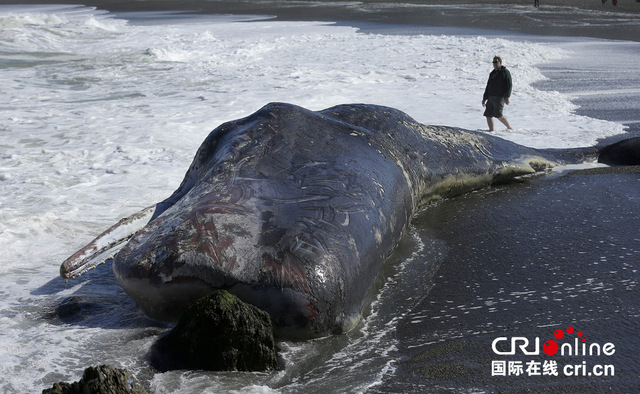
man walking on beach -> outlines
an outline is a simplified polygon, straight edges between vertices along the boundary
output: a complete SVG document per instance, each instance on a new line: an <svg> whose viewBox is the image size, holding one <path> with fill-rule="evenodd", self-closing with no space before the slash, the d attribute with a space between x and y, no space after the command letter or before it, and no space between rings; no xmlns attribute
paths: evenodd
<svg viewBox="0 0 640 394"><path fill-rule="evenodd" d="M483 97L482 104L486 108L484 113L489 127L489 131L494 131L494 125L493 118L496 118L507 127L507 129L512 130L511 126L506 118L502 113L505 104L509 105L509 99L512 89L512 82L510 72L502 64L502 59L496 55L493 59L493 70L490 74Z"/></svg>

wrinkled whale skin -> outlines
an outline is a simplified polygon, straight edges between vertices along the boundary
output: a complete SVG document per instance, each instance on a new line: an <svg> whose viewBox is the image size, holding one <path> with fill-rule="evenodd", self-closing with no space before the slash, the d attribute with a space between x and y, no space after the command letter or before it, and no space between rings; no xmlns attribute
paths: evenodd
<svg viewBox="0 0 640 394"><path fill-rule="evenodd" d="M396 109L365 104L343 105L316 112L289 104L273 103L242 119L226 123L213 130L199 149L180 187L166 200L120 222L139 228L133 237L122 237L100 249L100 242L114 232L113 227L62 264L62 277L73 276L95 262L96 256L117 244L120 249L113 259L113 270L121 286L149 316L162 320L176 320L189 303L219 287L270 313L279 337L306 338L347 331L357 321L364 298L385 259L391 254L419 206L434 199L454 195L553 166L559 162L584 160L585 151L573 153L535 150L490 135L448 127L423 125Z"/></svg>

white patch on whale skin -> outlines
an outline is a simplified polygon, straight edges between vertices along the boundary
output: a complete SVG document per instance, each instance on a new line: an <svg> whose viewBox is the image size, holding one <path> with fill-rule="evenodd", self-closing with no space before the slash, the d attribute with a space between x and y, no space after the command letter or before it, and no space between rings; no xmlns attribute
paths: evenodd
<svg viewBox="0 0 640 394"><path fill-rule="evenodd" d="M317 265L315 268L315 273L317 278L320 283L325 283L326 281L326 277L325 270L322 265Z"/></svg>
<svg viewBox="0 0 640 394"><path fill-rule="evenodd" d="M343 226L348 226L350 221L350 216L348 212L345 212L344 215L345 215L345 219L344 220L341 224Z"/></svg>
<svg viewBox="0 0 640 394"><path fill-rule="evenodd" d="M409 190L413 190L413 184L412 182L409 174L405 169L400 160L396 160L396 163L398 166L402 171L402 173L407 183L408 188Z"/></svg>
<svg viewBox="0 0 640 394"><path fill-rule="evenodd" d="M360 260L360 252L358 249L357 244L355 240L351 234L348 234L348 242L349 248L347 249L353 251L357 260Z"/></svg>
<svg viewBox="0 0 640 394"><path fill-rule="evenodd" d="M380 231L377 227L373 232L376 242L378 245L382 243L382 236Z"/></svg>

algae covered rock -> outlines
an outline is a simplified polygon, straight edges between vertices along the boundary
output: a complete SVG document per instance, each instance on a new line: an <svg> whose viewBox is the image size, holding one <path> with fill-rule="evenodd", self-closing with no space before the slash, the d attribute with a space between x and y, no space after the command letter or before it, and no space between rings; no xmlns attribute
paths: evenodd
<svg viewBox="0 0 640 394"><path fill-rule="evenodd" d="M86 368L80 381L72 383L55 383L52 388L43 390L42 394L80 394L93 393L116 394L149 394L136 380L129 371L105 365L95 367L90 367Z"/></svg>
<svg viewBox="0 0 640 394"><path fill-rule="evenodd" d="M200 299L186 309L176 327L154 344L151 353L151 361L154 367L163 371L177 369L231 370L250 371L262 371L278 369L278 356L273 334L273 328L269 314L240 300L226 291L218 290L213 293Z"/></svg>

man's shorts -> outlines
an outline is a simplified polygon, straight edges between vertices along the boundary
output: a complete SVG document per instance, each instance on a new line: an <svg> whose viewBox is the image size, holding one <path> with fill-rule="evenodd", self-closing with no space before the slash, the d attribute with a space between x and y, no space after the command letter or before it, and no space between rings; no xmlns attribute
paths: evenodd
<svg viewBox="0 0 640 394"><path fill-rule="evenodd" d="M501 118L503 115L503 110L505 101L503 97L494 96L490 96L487 101L485 109L484 116L487 117Z"/></svg>

